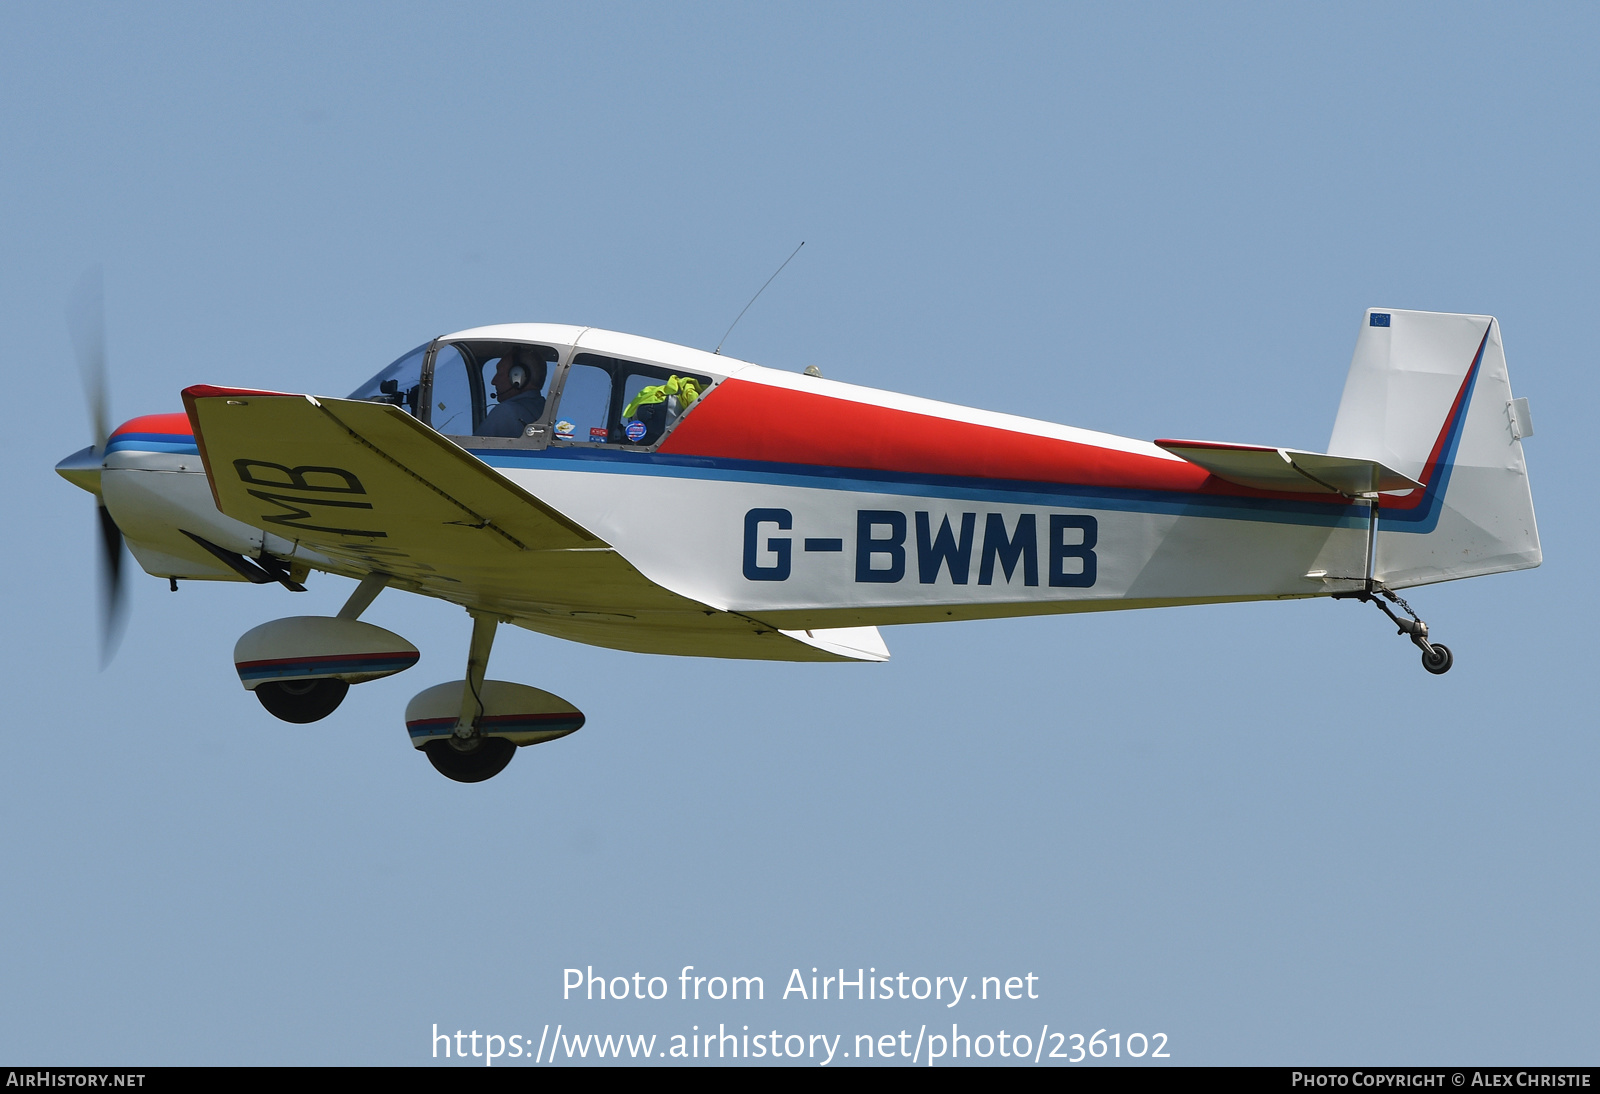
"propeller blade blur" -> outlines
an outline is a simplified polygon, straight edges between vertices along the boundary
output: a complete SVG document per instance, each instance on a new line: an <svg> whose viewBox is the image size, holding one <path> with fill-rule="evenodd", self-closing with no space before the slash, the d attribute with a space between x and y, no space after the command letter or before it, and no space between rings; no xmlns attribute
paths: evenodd
<svg viewBox="0 0 1600 1094"><path fill-rule="evenodd" d="M102 450L109 432L109 402L106 363L103 272L98 265L83 274L69 302L67 320L77 359L93 433L93 442L97 451Z"/></svg>
<svg viewBox="0 0 1600 1094"><path fill-rule="evenodd" d="M110 417L104 315L103 271L97 264L81 277L69 299L66 316L86 399L96 460L102 459L110 429ZM123 580L124 537L102 499L97 506L100 545L98 566L100 610L101 666L103 670L116 655L126 624L126 592Z"/></svg>
<svg viewBox="0 0 1600 1094"><path fill-rule="evenodd" d="M101 549L99 570L101 641L101 668L105 668L113 659L125 630L126 616L126 591L123 579L123 535L103 503L97 506Z"/></svg>

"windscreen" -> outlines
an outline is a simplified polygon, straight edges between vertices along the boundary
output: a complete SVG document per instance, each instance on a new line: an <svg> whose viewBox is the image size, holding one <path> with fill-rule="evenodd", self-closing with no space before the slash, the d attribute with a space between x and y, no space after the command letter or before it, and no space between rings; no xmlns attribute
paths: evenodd
<svg viewBox="0 0 1600 1094"><path fill-rule="evenodd" d="M404 407L413 415L417 415L423 363L429 343L424 343L395 361L353 392L349 399L389 403Z"/></svg>

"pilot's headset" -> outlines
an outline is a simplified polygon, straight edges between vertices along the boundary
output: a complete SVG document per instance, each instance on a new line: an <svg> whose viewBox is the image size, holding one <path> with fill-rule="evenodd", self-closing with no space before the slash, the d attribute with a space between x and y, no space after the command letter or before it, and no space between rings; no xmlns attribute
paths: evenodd
<svg viewBox="0 0 1600 1094"><path fill-rule="evenodd" d="M513 349L505 355L504 359L508 364L506 371L507 380L513 392L519 395L533 388L536 374L531 360L532 355L528 349ZM543 386L541 377L538 386Z"/></svg>

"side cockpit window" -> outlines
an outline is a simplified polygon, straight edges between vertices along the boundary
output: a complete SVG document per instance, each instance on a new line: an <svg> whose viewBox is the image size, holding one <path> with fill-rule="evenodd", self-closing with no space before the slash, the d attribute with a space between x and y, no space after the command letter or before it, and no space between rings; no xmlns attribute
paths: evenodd
<svg viewBox="0 0 1600 1094"><path fill-rule="evenodd" d="M580 354L574 359L562 387L551 439L560 444L604 444L638 448L654 446L712 385L711 377L592 354Z"/></svg>
<svg viewBox="0 0 1600 1094"><path fill-rule="evenodd" d="M663 377L660 369L641 372L635 367L622 372L621 395L623 401L620 422L625 442L637 445L653 445L661 438L669 426L678 420L711 385L706 377L669 372Z"/></svg>
<svg viewBox="0 0 1600 1094"><path fill-rule="evenodd" d="M475 390L472 381L473 377L460 349L452 344L438 346L434 359L427 420L433 429L447 436L472 434L475 419L481 419L483 399L481 385Z"/></svg>
<svg viewBox="0 0 1600 1094"><path fill-rule="evenodd" d="M595 364L591 355L581 355L570 367L565 379L554 425L553 441L607 444L610 437L609 423L613 381L609 370Z"/></svg>
<svg viewBox="0 0 1600 1094"><path fill-rule="evenodd" d="M435 355L429 401L429 425L444 435L507 438L532 437L546 415L547 397L558 354L554 348L537 344L506 342L466 341L441 345Z"/></svg>

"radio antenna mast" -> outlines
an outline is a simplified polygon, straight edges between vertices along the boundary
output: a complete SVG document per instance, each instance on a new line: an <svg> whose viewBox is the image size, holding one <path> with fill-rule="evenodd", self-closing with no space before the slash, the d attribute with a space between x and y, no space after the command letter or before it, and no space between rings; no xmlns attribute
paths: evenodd
<svg viewBox="0 0 1600 1094"><path fill-rule="evenodd" d="M765 289L782 271L805 244L803 240L785 261L763 285L745 306L724 334L713 353L720 354L721 347L732 330Z"/></svg>

